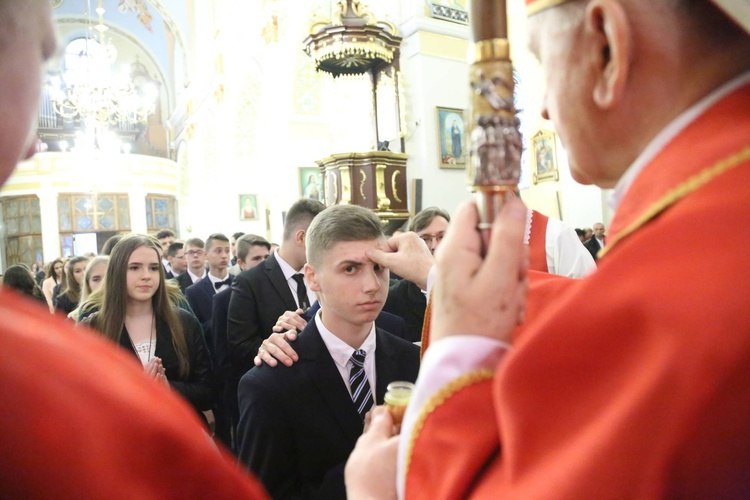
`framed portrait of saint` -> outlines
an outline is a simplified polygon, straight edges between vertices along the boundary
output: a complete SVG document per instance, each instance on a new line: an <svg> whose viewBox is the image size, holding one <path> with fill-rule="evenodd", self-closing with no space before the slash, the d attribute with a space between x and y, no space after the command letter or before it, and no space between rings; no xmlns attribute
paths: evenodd
<svg viewBox="0 0 750 500"><path fill-rule="evenodd" d="M460 109L437 107L438 150L439 158L439 167L447 169L465 169L467 157L464 123L464 111Z"/></svg>
<svg viewBox="0 0 750 500"><path fill-rule="evenodd" d="M315 167L299 167L298 180L300 195L303 198L315 199L316 200L325 203L323 196L323 177L319 168Z"/></svg>
<svg viewBox="0 0 750 500"><path fill-rule="evenodd" d="M240 212L240 221L250 221L259 220L259 215L257 195L253 194L239 194Z"/></svg>
<svg viewBox="0 0 750 500"><path fill-rule="evenodd" d="M530 156L532 168L532 176L535 184L545 181L555 181L559 180L559 174L556 147L556 141L554 132L547 130L541 130L531 138L531 147Z"/></svg>

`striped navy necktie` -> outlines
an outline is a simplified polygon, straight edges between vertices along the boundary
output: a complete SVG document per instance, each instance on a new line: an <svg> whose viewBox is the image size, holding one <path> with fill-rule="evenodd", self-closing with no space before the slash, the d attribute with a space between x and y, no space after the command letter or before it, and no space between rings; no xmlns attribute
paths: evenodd
<svg viewBox="0 0 750 500"><path fill-rule="evenodd" d="M365 351L360 349L355 351L350 359L352 366L350 373L349 383L355 408L363 419L372 406L373 402L371 388L364 369L364 364L366 355Z"/></svg>

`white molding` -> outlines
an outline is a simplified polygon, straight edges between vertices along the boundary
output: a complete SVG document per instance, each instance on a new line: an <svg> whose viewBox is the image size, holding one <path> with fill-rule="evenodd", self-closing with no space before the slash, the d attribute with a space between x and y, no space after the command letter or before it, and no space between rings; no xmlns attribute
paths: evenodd
<svg viewBox="0 0 750 500"><path fill-rule="evenodd" d="M421 16L419 17L413 17L405 21L399 26L400 34L404 40L410 37L419 31L423 31L469 40L470 36L470 30L468 26L441 20Z"/></svg>

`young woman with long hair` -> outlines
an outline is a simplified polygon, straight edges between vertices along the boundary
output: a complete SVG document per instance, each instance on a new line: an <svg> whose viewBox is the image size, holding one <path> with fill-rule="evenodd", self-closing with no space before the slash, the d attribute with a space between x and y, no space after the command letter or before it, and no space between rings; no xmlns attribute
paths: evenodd
<svg viewBox="0 0 750 500"><path fill-rule="evenodd" d="M46 277L42 284L42 290L51 314L55 312L53 298L54 288L58 286L63 282L65 275L63 259L58 258L49 263L46 269Z"/></svg>
<svg viewBox="0 0 750 500"><path fill-rule="evenodd" d="M43 303L46 301L41 290L34 279L33 275L25 265L19 264L8 267L2 277L2 283L4 287L12 288L22 293Z"/></svg>
<svg viewBox="0 0 750 500"><path fill-rule="evenodd" d="M55 309L63 312L66 316L72 311L77 308L80 300L85 271L89 258L80 256L71 258L66 265L66 276L58 294L54 301Z"/></svg>
<svg viewBox="0 0 750 500"><path fill-rule="evenodd" d="M75 310L68 314L68 317L77 321L82 308L91 294L100 288L103 282L109 260L109 256L103 255L91 259L86 266L84 273L84 278L81 293L81 297Z"/></svg>
<svg viewBox="0 0 750 500"><path fill-rule="evenodd" d="M104 288L100 286L99 288L92 288L91 292L82 298L76 315L71 316L79 322L81 322L95 312L100 310L104 295ZM166 280L164 284L170 302L174 307L178 307L193 315L195 315L181 291L178 283L172 280ZM106 256L101 256L97 258L108 257Z"/></svg>
<svg viewBox="0 0 750 500"><path fill-rule="evenodd" d="M165 285L165 280L158 242L151 237L140 235L128 235L116 244L112 251L105 276L100 310L82 321L98 330L106 337L139 358L147 374L169 386L186 398L198 412L210 409L213 399L212 376L210 360L201 328L196 318L188 312L171 305Z"/></svg>

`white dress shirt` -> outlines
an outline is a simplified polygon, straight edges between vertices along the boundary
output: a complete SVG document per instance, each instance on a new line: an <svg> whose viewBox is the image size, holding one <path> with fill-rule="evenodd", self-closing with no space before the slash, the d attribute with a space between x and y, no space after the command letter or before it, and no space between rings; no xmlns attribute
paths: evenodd
<svg viewBox="0 0 750 500"><path fill-rule="evenodd" d="M333 359L338 370L351 397L351 388L349 382L351 368L354 366L350 359L356 350L339 338L325 326L321 317L322 309L315 314L315 322L321 337ZM370 332L359 348L366 352L364 368L373 396L375 402L376 386L375 355L376 345L376 340L375 325L373 321Z"/></svg>
<svg viewBox="0 0 750 500"><path fill-rule="evenodd" d="M167 258L165 258L163 257L161 261L164 268L165 273L172 272L171 265Z"/></svg>
<svg viewBox="0 0 750 500"><path fill-rule="evenodd" d="M189 268L185 270L187 272L191 279L193 284L197 282L198 280L202 279L205 275L206 271L204 269L204 273L200 276L198 276L191 272Z"/></svg>

